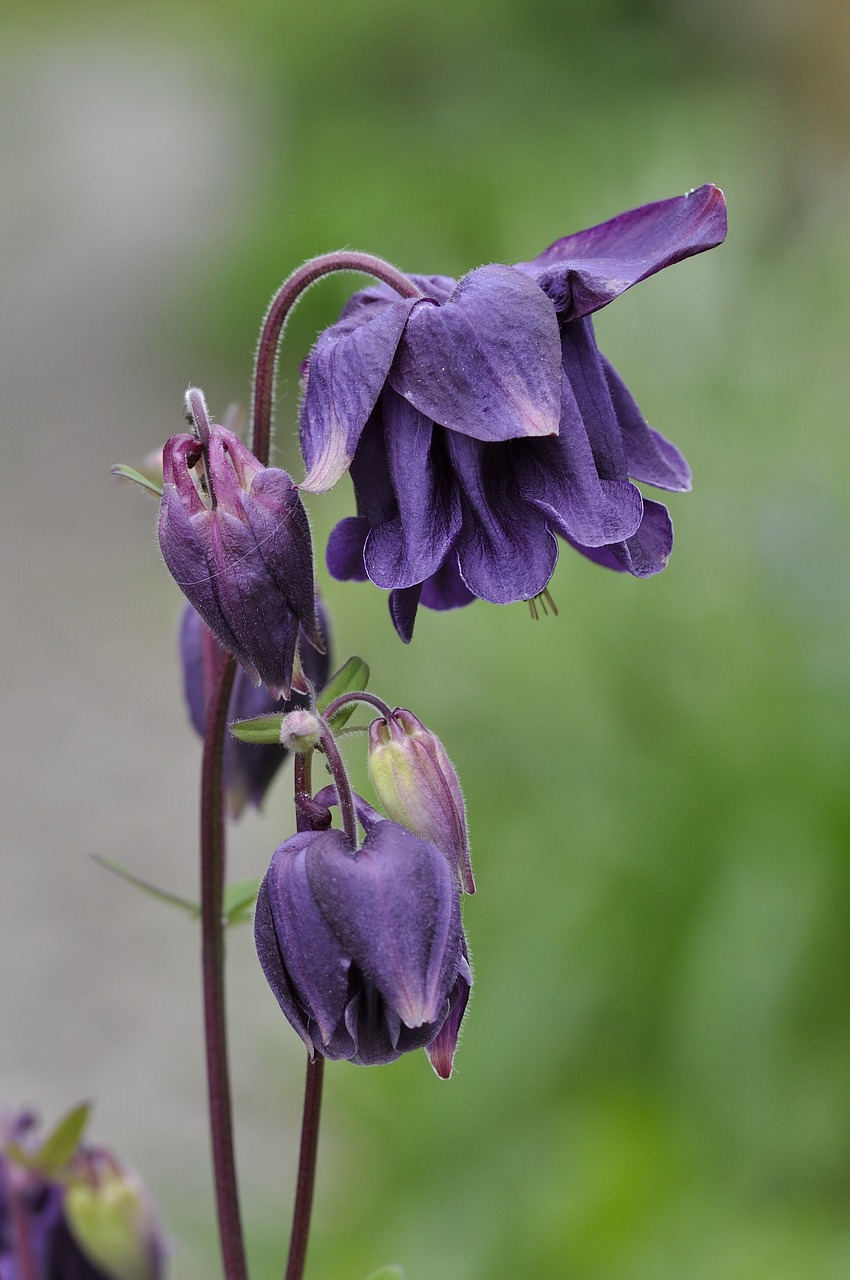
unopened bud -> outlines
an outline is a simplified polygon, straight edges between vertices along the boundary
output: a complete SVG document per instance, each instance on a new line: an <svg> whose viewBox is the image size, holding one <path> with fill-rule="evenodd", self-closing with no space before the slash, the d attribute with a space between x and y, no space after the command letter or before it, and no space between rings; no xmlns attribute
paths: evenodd
<svg viewBox="0 0 850 1280"><path fill-rule="evenodd" d="M68 1227L78 1246L95 1265L114 1280L157 1280L162 1275L164 1250L160 1225L149 1194L135 1174L119 1167L111 1158L92 1150L84 1156L83 1168L66 1189L63 1208Z"/></svg>
<svg viewBox="0 0 850 1280"><path fill-rule="evenodd" d="M470 893L476 891L470 860L464 801L456 772L439 739L408 710L397 708L389 719L376 719L369 727L369 772L375 791L389 818L437 846L453 867L461 888Z"/></svg>
<svg viewBox="0 0 850 1280"><path fill-rule="evenodd" d="M318 745L321 734L321 724L318 718L311 712L304 710L294 710L283 716L280 729L280 742L287 748L298 753L304 753L312 750Z"/></svg>

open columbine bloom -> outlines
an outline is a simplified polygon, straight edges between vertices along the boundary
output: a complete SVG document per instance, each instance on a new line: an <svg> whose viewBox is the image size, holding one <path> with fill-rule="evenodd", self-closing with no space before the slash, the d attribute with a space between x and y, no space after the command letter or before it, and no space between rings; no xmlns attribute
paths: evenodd
<svg viewBox="0 0 850 1280"><path fill-rule="evenodd" d="M643 498L633 480L673 491L690 488L690 469L676 448L648 426L624 383L597 348L590 316L639 281L680 260L720 244L727 233L723 192L709 184L684 196L643 206L583 232L562 238L529 263L481 266L457 282L450 278L411 276L423 296L402 299L384 284L359 292L348 302L338 322L321 334L309 359L299 432L308 475L301 487L317 493L330 489L350 467L359 514L341 522L331 534L327 555L330 570L338 579L370 579L391 592L390 607L398 633L409 641L419 601L437 610L460 606L478 597L500 604L535 597L544 591L557 561L556 533L597 562L644 578L665 568L672 545L672 528L665 506Z"/></svg>
<svg viewBox="0 0 850 1280"><path fill-rule="evenodd" d="M376 814L358 798L358 808L368 834L356 850L341 829L304 832L290 838L276 850L259 892L255 920L255 938L261 966L282 1010L311 1053L364 1065L385 1064L412 1050L424 1047L437 1074L446 1079L451 1074L454 1049L472 981L460 914L458 887L448 860L434 845Z"/></svg>

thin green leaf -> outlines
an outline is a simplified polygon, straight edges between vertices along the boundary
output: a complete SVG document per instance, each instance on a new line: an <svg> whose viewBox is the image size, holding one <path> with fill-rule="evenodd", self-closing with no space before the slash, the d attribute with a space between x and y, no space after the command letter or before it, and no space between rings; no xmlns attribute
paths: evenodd
<svg viewBox="0 0 850 1280"><path fill-rule="evenodd" d="M259 889L260 879L247 879L235 882L227 887L225 891L223 912L226 923L232 925L251 921L253 914L253 909Z"/></svg>
<svg viewBox="0 0 850 1280"><path fill-rule="evenodd" d="M100 855L91 855L95 862L140 890L157 899L184 910L194 919L199 919L201 910L200 904L196 902L162 889L135 875L119 863Z"/></svg>
<svg viewBox="0 0 850 1280"><path fill-rule="evenodd" d="M235 721L231 723L230 728L231 735L239 741L255 744L280 744L281 727L283 718L283 714L271 714L259 717Z"/></svg>
<svg viewBox="0 0 850 1280"><path fill-rule="evenodd" d="M365 1280L403 1280L404 1274L403 1268L397 1265L393 1264L381 1268L369 1275Z"/></svg>
<svg viewBox="0 0 850 1280"><path fill-rule="evenodd" d="M111 467L111 473L119 477L130 481L138 485L158 498L162 497L162 486L157 484L154 480L126 464L116 464Z"/></svg>
<svg viewBox="0 0 850 1280"><path fill-rule="evenodd" d="M321 715L334 699L344 693L365 690L368 686L370 670L366 662L357 656L352 656L330 679L322 691L317 701L317 709ZM335 731L343 726L356 708L356 704L348 704L339 710L332 718L331 726Z"/></svg>
<svg viewBox="0 0 850 1280"><path fill-rule="evenodd" d="M89 1118L91 1104L83 1103L69 1111L57 1124L43 1142L40 1148L33 1158L33 1163L47 1174L54 1175L69 1161L77 1148Z"/></svg>

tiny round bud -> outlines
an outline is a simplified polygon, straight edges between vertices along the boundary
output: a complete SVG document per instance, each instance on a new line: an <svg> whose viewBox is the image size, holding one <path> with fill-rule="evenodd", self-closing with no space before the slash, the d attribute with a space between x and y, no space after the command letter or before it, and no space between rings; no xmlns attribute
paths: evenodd
<svg viewBox="0 0 850 1280"><path fill-rule="evenodd" d="M313 713L303 710L294 710L283 717L280 730L280 743L296 753L305 753L312 750L318 745L321 734L321 724L319 720Z"/></svg>

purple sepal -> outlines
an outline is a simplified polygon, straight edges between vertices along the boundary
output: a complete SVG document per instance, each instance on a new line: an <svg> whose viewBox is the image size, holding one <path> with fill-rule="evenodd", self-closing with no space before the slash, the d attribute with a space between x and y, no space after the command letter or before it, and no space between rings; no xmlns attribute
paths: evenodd
<svg viewBox="0 0 850 1280"><path fill-rule="evenodd" d="M556 434L558 429L560 391L558 325L553 305L530 278L504 264L480 267L463 278L448 301L439 306L423 300L411 312L389 376L392 387L426 417L452 431L486 442Z"/></svg>
<svg viewBox="0 0 850 1280"><path fill-rule="evenodd" d="M646 204L593 227L558 240L535 259L517 265L517 269L530 275L553 303L563 321L574 320L598 310L638 282L679 261L719 245L725 239L727 228L725 199L721 190L709 183L682 196Z"/></svg>
<svg viewBox="0 0 850 1280"><path fill-rule="evenodd" d="M472 975L465 944L464 945L457 979L449 998L449 1012L441 1029L425 1050L436 1074L442 1079L449 1079L452 1073L454 1058L461 1024L468 1001L472 984Z"/></svg>

